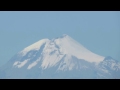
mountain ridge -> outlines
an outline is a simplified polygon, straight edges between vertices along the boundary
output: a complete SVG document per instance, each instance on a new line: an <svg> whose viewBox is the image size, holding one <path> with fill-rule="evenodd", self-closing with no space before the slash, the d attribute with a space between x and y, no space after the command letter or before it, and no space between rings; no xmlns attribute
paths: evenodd
<svg viewBox="0 0 120 90"><path fill-rule="evenodd" d="M74 78L72 77L77 78L120 78L120 63L115 60L111 57L104 57L96 54L92 52L87 49L82 45L73 39L69 36L65 34L64 33L61 37L55 38L50 40L46 38L44 39L39 40L39 41L32 44L25 48L10 59L6 65L4 65L0 71L0 78Z"/></svg>

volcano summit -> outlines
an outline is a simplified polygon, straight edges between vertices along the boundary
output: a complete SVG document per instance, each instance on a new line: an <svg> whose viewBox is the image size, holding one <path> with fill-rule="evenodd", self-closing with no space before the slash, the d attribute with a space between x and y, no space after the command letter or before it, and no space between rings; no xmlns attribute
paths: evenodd
<svg viewBox="0 0 120 90"><path fill-rule="evenodd" d="M85 47L73 39L69 36L65 34L60 37L56 38L55 38L51 40L47 39L43 39L25 48L14 56L4 65L0 68L0 78L14 78L19 79L17 78L26 79L31 79L31 78L35 79L39 79L52 78L52 79L56 78L60 78L64 79L68 78L88 79L86 78L90 79L105 78L120 78L120 62L116 60L115 60L111 57L110 56L106 57L101 56L94 53L85 48Z"/></svg>

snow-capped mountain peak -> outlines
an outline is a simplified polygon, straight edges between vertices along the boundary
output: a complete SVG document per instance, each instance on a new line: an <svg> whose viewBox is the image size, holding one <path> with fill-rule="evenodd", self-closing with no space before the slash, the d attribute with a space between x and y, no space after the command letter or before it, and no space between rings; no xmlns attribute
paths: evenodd
<svg viewBox="0 0 120 90"><path fill-rule="evenodd" d="M64 34L60 37L62 38L69 37L67 34Z"/></svg>
<svg viewBox="0 0 120 90"><path fill-rule="evenodd" d="M0 68L0 79L1 77L8 78L46 78L50 77L50 78L54 76L58 78L59 77L66 78L67 75L68 79L70 75L70 77L87 78L110 78L119 77L120 79L120 64L117 60L116 62L112 57L104 57L96 54L92 52L86 48L81 44L69 36L65 34L64 33L61 37L55 38L51 40L47 39L42 39L35 43L25 48L14 56L1 70ZM89 72L89 76L88 74Z"/></svg>
<svg viewBox="0 0 120 90"><path fill-rule="evenodd" d="M87 49L82 45L73 39L69 36L65 34L63 34L63 36L54 40L54 43L61 48L61 51L65 53L63 54L73 55L71 56L76 56L77 58L86 60L90 62L99 62L103 60L105 58L103 56L99 56L99 55L93 53Z"/></svg>
<svg viewBox="0 0 120 90"><path fill-rule="evenodd" d="M61 53L68 56L74 56L78 58L78 59L82 59L87 61L90 62L94 62L98 63L102 61L104 58L103 56L99 56L99 55L93 53L87 49L82 45L76 41L66 34L63 34L61 37L50 40L48 39L43 39L27 47L23 50L20 52L24 57L26 54L26 53L32 50L39 50L44 43L45 45L43 51L44 55L48 54L47 53L49 54L54 51L60 52L58 53L53 53L55 54L59 54ZM46 55L45 57L47 57ZM55 57L54 58L55 60Z"/></svg>

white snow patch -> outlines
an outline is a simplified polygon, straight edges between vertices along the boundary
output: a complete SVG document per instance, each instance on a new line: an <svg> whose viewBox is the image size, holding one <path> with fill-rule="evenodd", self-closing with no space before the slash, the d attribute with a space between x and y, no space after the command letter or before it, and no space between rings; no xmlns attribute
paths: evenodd
<svg viewBox="0 0 120 90"><path fill-rule="evenodd" d="M112 66L113 71L114 69L114 67L116 63L112 63L111 68Z"/></svg>
<svg viewBox="0 0 120 90"><path fill-rule="evenodd" d="M108 70L104 69L100 69L106 73L108 73Z"/></svg>
<svg viewBox="0 0 120 90"><path fill-rule="evenodd" d="M43 39L39 41L25 48L23 48L25 49L20 52L20 55L21 53L24 57L27 53L28 52L32 50L39 50L42 45L47 42L49 42L49 39Z"/></svg>
<svg viewBox="0 0 120 90"><path fill-rule="evenodd" d="M36 66L38 62L39 62L41 58L38 59L29 65L27 69L31 69L32 67Z"/></svg>
<svg viewBox="0 0 120 90"><path fill-rule="evenodd" d="M17 61L12 65L19 68L20 68L24 66L28 61L29 59L25 60L23 62Z"/></svg>
<svg viewBox="0 0 120 90"><path fill-rule="evenodd" d="M63 55L60 55L59 50L58 52L58 48L56 48L54 43L51 42L46 44L44 49L43 50L43 61L41 67L44 69L48 68L46 67L51 67L57 64L57 62L58 62L62 59ZM55 54L50 54L53 53ZM50 44L52 45L49 45Z"/></svg>
<svg viewBox="0 0 120 90"><path fill-rule="evenodd" d="M62 56L52 55L45 55L43 59L43 61L41 67L43 67L45 70L47 67L51 67L55 65L55 63L56 65L58 61L59 62L63 56L61 55Z"/></svg>
<svg viewBox="0 0 120 90"><path fill-rule="evenodd" d="M16 61L13 65L14 66L18 64L19 62L20 61Z"/></svg>
<svg viewBox="0 0 120 90"><path fill-rule="evenodd" d="M75 65L76 64L71 61L71 56L68 55L64 58L66 59L62 62L60 64L58 68L58 70L64 70L62 71L68 70L72 70L74 67Z"/></svg>

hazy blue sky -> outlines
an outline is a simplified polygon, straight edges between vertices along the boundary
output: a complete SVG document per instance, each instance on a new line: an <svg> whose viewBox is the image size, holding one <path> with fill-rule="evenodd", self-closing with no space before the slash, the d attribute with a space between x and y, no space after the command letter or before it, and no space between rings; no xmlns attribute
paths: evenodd
<svg viewBox="0 0 120 90"><path fill-rule="evenodd" d="M6 63L11 57L24 48L43 38L48 38L50 39L61 36L63 34L67 34L71 37L79 42L83 45L88 49L97 54L104 56L111 56L116 59L120 61L120 12L98 11L47 11L30 11L32 12L26 11L0 11L0 66Z"/></svg>

